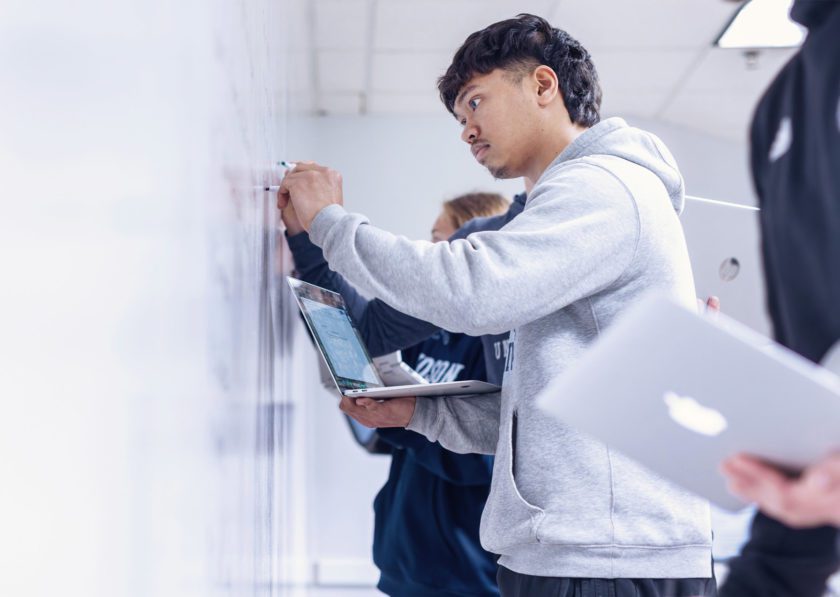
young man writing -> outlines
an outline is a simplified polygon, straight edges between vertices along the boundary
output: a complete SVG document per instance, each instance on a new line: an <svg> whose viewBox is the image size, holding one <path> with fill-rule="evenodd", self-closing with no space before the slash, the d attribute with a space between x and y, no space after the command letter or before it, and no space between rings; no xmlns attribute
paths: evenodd
<svg viewBox="0 0 840 597"><path fill-rule="evenodd" d="M588 52L568 34L529 14L478 31L467 39L438 85L445 104L463 126L462 136L477 160L496 177L525 177L536 182L521 214L497 232L480 232L450 243L411 242L370 226L364 218L343 210L340 175L316 164L303 163L283 180L279 201L282 208L290 199L312 240L322 248L330 266L360 288L411 315L452 330L478 335L512 330L502 394L490 398L402 399L383 402L343 399L341 409L370 427L406 426L455 451L496 453L491 493L482 518L482 545L500 555L499 585L503 595L715 595L715 584L711 576L711 539L708 504L655 477L601 443L588 438L537 410L533 399L552 377L570 365L624 309L651 290L666 292L689 307L694 305L694 290L686 247L677 215L683 204L683 181L669 152L659 140L614 118L599 123L600 89Z"/></svg>

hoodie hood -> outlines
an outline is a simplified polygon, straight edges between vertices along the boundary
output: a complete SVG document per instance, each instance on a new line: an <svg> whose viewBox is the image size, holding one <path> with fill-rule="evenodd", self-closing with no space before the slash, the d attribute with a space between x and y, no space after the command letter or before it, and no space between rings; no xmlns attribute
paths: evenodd
<svg viewBox="0 0 840 597"><path fill-rule="evenodd" d="M828 17L833 11L840 7L840 3L836 0L796 0L791 9L790 15L792 19L810 30L818 28Z"/></svg>
<svg viewBox="0 0 840 597"><path fill-rule="evenodd" d="M676 212L681 214L685 201L685 190L684 181L673 156L661 140L653 134L630 126L621 118L613 117L602 121L585 131L556 158L552 165L592 155L610 155L622 158L650 170L661 180L667 191Z"/></svg>

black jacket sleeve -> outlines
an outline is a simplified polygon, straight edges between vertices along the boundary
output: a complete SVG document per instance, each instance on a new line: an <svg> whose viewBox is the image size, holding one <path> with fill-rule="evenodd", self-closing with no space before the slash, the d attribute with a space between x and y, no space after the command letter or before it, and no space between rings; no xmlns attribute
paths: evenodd
<svg viewBox="0 0 840 597"><path fill-rule="evenodd" d="M837 547L838 529L831 527L799 530L790 528L758 512L753 522L750 539L739 556L730 562L730 571L718 596L723 597L820 597L824 594L827 580L840 566Z"/></svg>

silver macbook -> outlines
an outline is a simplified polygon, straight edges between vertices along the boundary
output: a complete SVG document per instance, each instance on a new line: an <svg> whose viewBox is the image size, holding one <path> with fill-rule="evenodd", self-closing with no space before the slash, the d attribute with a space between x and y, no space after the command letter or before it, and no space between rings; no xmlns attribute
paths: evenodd
<svg viewBox="0 0 840 597"><path fill-rule="evenodd" d="M579 359L545 389L538 399L541 407L572 426L604 442L657 473L727 509L742 508L743 504L728 492L719 467L723 459L738 452L751 453L794 473L840 446L840 378L779 345L756 347L762 343L755 332L722 316L725 324L690 311L663 297L651 296L628 311Z"/></svg>
<svg viewBox="0 0 840 597"><path fill-rule="evenodd" d="M696 197L686 197L685 207L680 219L685 235L694 276L697 296L703 299L713 295L721 299L722 310L730 317L768 337L772 334L766 306L760 246L759 208Z"/></svg>
<svg viewBox="0 0 840 597"><path fill-rule="evenodd" d="M471 380L443 383L418 383L409 385L387 386L383 381L347 310L342 295L287 276L288 282L297 300L299 307L321 353L333 379L341 394L350 397L369 397L381 399L409 396L446 396L484 394L499 391L500 387L486 382Z"/></svg>

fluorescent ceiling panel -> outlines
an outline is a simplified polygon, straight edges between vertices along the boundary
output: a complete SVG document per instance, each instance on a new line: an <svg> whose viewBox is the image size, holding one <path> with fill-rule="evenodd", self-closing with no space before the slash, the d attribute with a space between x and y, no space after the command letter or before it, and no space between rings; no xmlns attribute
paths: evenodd
<svg viewBox="0 0 840 597"><path fill-rule="evenodd" d="M717 40L716 45L722 48L776 48L795 47L801 44L806 34L806 29L789 18L789 13L793 0L750 0L739 9L735 16Z"/></svg>
<svg viewBox="0 0 840 597"><path fill-rule="evenodd" d="M566 30L590 51L594 48L619 50L630 49L660 49L666 51L677 49L700 49L707 46L719 33L723 24L732 17L733 5L722 0L559 0L550 20L553 26Z"/></svg>

